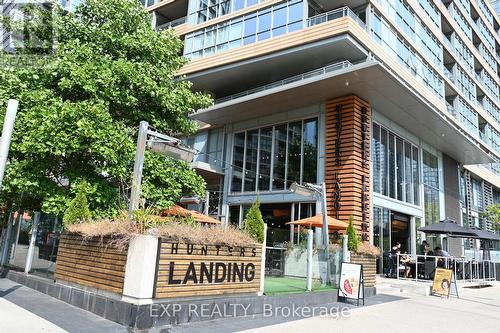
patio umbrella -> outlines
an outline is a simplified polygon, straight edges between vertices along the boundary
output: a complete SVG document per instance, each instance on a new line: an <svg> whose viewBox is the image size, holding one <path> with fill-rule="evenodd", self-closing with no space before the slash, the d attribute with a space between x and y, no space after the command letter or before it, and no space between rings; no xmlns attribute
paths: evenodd
<svg viewBox="0 0 500 333"><path fill-rule="evenodd" d="M489 240L487 241L494 240L492 241L496 240L500 241L500 235L489 232L485 230L480 229L476 227L472 227L474 228L469 229L477 236L473 238L475 238L483 240Z"/></svg>
<svg viewBox="0 0 500 333"><path fill-rule="evenodd" d="M500 235L499 235L474 227L474 228L470 230L473 231L476 235L475 239L476 238L482 240L483 240L483 260L489 260L491 259L490 250L490 242L495 240L500 241Z"/></svg>
<svg viewBox="0 0 500 333"><path fill-rule="evenodd" d="M193 210L189 210L175 204L172 208L168 209L162 211L162 216L175 217L192 217L195 221L200 223L215 224L220 224L221 222L216 219Z"/></svg>
<svg viewBox="0 0 500 333"><path fill-rule="evenodd" d="M438 223L419 228L418 230L425 233L438 234L445 234L451 236L455 236L467 238L475 238L476 234L472 231L457 224L454 220L450 219L446 219Z"/></svg>
<svg viewBox="0 0 500 333"><path fill-rule="evenodd" d="M323 228L323 214L318 214L314 216L295 221L289 222L285 224L297 225L307 227L316 227ZM334 218L327 215L328 226L329 230L344 230L348 227L348 223Z"/></svg>

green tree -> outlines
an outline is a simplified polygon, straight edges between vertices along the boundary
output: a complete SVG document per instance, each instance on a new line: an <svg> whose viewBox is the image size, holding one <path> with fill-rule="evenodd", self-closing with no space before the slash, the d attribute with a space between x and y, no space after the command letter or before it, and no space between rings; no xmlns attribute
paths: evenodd
<svg viewBox="0 0 500 333"><path fill-rule="evenodd" d="M260 204L259 199L257 199L246 214L244 222L244 230L253 238L260 243L264 242L264 223L260 209Z"/></svg>
<svg viewBox="0 0 500 333"><path fill-rule="evenodd" d="M91 213L88 204L86 194L87 184L84 182L78 186L77 193L75 197L70 203L68 207L64 213L63 219L63 223L64 227L73 224L86 221L91 218Z"/></svg>
<svg viewBox="0 0 500 333"><path fill-rule="evenodd" d="M354 226L353 223L353 216L351 215L349 219L349 223L346 231L348 238L348 250L351 251L356 252L358 248L359 243L359 239Z"/></svg>
<svg viewBox="0 0 500 333"><path fill-rule="evenodd" d="M486 219L492 223L494 229L496 230L500 230L500 203L495 203L497 204L492 204L488 206L482 214L482 217Z"/></svg>
<svg viewBox="0 0 500 333"><path fill-rule="evenodd" d="M3 121L7 99L15 97L21 102L13 137L2 197L5 206L19 205L20 198L24 208L40 209L48 213L60 214L66 210L73 196L70 188L84 179L88 182L89 207L95 216L111 216L126 205L133 165L137 127L141 120L146 120L159 131L172 135L191 134L196 130L195 123L187 116L194 110L208 106L212 101L207 95L191 92L191 83L184 79L175 80L175 73L187 62L180 54L182 43L171 31L157 32L151 27L151 18L137 0L87 0L80 5L75 13L52 15L51 33L46 32L47 24L31 24L32 33L46 39L57 36L56 46L43 66L36 62L21 66L3 66L0 70L0 121ZM203 195L205 182L187 164L148 152L144 163L143 195L148 204L158 208L168 207L186 193ZM18 52L39 52L31 47ZM45 14L40 14L42 21L47 19ZM36 18L36 10L29 13ZM47 43L41 43L46 50Z"/></svg>

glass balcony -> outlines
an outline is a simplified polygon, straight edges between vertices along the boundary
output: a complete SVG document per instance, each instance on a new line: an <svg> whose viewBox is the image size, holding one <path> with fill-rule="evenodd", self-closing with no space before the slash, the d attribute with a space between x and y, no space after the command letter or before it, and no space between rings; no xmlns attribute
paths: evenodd
<svg viewBox="0 0 500 333"><path fill-rule="evenodd" d="M443 67L443 70L446 77L454 83L455 83L455 78L453 74L452 74L450 70L449 70L445 67Z"/></svg>
<svg viewBox="0 0 500 333"><path fill-rule="evenodd" d="M344 69L352 66L353 64L347 60L345 60L340 62L329 65L318 69L294 76L278 81L235 94L217 99L214 104L219 104L256 93L274 88L301 81L311 78L323 75Z"/></svg>
<svg viewBox="0 0 500 333"><path fill-rule="evenodd" d="M307 23L307 27L315 26L316 25L334 20L339 18L348 16L355 20L360 26L366 29L365 23L348 7L346 6L341 8L336 9L308 18Z"/></svg>
<svg viewBox="0 0 500 333"><path fill-rule="evenodd" d="M169 28L173 28L182 24L186 23L186 17L182 17L177 19L157 26L157 30L159 31L164 30Z"/></svg>

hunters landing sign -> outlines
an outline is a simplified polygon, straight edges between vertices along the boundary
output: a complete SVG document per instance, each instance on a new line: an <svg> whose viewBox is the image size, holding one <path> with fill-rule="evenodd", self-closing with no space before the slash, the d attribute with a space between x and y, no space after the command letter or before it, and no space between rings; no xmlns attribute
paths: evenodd
<svg viewBox="0 0 500 333"><path fill-rule="evenodd" d="M326 114L326 137L325 180L327 187L327 194L328 214L345 221L352 215L354 219L354 223L364 241L369 239L369 228L371 199L370 194L370 149L371 109L369 104L354 95L350 95L327 101L325 110Z"/></svg>
<svg viewBox="0 0 500 333"><path fill-rule="evenodd" d="M211 244L191 244L180 242L171 242L160 239L155 286L154 291L154 298L160 298L194 296L226 294L235 293L254 293L259 291L260 283L261 255L261 245L236 247Z"/></svg>

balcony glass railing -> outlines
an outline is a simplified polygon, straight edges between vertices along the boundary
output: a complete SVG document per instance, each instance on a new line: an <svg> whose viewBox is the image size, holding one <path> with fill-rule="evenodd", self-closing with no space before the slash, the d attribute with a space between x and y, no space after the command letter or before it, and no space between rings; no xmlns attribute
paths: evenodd
<svg viewBox="0 0 500 333"><path fill-rule="evenodd" d="M454 83L455 83L455 77L453 75L450 70L449 70L445 67L443 67L443 70L446 77Z"/></svg>
<svg viewBox="0 0 500 333"><path fill-rule="evenodd" d="M337 19L339 18L348 16L355 20L360 26L366 29L365 23L348 7L344 5L344 7L336 9L310 17L307 21L307 27L315 26L316 25Z"/></svg>
<svg viewBox="0 0 500 333"><path fill-rule="evenodd" d="M182 17L177 19L157 26L157 30L164 30L166 29L175 27L185 23L186 21L186 17Z"/></svg>
<svg viewBox="0 0 500 333"><path fill-rule="evenodd" d="M258 87L242 92L228 96L220 98L215 100L214 104L218 104L229 101L274 88L281 87L293 83L305 80L311 78L327 74L334 72L353 66L351 62L346 60L336 63L311 71L288 78L282 80Z"/></svg>

